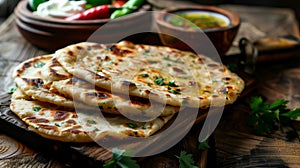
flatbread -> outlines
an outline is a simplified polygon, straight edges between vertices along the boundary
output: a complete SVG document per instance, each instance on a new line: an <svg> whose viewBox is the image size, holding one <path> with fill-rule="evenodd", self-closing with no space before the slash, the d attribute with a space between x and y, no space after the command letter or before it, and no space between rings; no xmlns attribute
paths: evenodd
<svg viewBox="0 0 300 168"><path fill-rule="evenodd" d="M147 99L138 97L126 97L125 95L119 94L118 95L112 94L109 91L98 88L85 81L79 79L74 77L74 78L64 80L56 81L52 82L51 88L64 95L67 97L73 98L80 101L92 106L98 106L103 112L115 114L122 114L128 116L137 116L139 115L145 119L150 118L161 116L168 116L176 113L181 109L178 107L168 105L164 105L156 102L151 102Z"/></svg>
<svg viewBox="0 0 300 168"><path fill-rule="evenodd" d="M40 74L43 79L47 84L51 85L53 81L57 81L67 79L72 78L72 75L63 69L61 65L57 61L54 57L51 57L51 60L49 61L42 67L41 72Z"/></svg>
<svg viewBox="0 0 300 168"><path fill-rule="evenodd" d="M24 62L15 70L14 79L19 88L27 95L32 97L32 98L43 102L47 102L61 106L72 108L92 108L96 106L100 108L102 112L114 114L122 114L133 118L139 118L139 120L151 120L159 116L168 116L177 113L180 108L173 106L166 106L162 104L151 102L147 99L132 97L131 98L120 95L115 95L106 90L98 88L87 82L74 77L63 69L63 67L50 55L48 56L41 56L30 59ZM43 65L38 67L37 68L36 64Z"/></svg>
<svg viewBox="0 0 300 168"><path fill-rule="evenodd" d="M94 84L99 87L104 88L113 92L122 93L145 98L150 98L159 102L175 106L179 106L183 105L188 107L203 108L207 108L210 106L221 106L233 103L244 89L244 81L235 74L231 72L224 66L203 55L197 55L193 53L182 51L167 47L160 46L140 45L135 44L125 41L115 44L100 44L88 42L84 42L68 46L55 52L55 56L57 60L67 71L75 76Z"/></svg>
<svg viewBox="0 0 300 168"><path fill-rule="evenodd" d="M91 106L98 106L103 112L115 114L122 114L127 116L132 115L139 118L143 117L144 120L151 119L155 118L159 116L168 116L176 113L181 109L178 107L160 104L154 101L151 102L147 99L136 97L127 97L123 95L119 94L118 95L110 93L110 91L99 88L85 81L72 76L72 75L65 71L61 65L57 62L55 58L53 58L43 66L41 72L44 81L51 86L50 89L52 93L57 93L67 98L84 103Z"/></svg>
<svg viewBox="0 0 300 168"><path fill-rule="evenodd" d="M44 137L49 139L67 142L92 142L93 138L98 140L105 139L106 135L117 139L126 138L127 136L142 137L148 137L160 129L166 122L172 118L172 116L160 117L148 122L136 122L118 115L111 115L100 118L94 111L74 111L51 104L30 99L18 89L12 96L10 107L13 112L29 126L29 129Z"/></svg>
<svg viewBox="0 0 300 168"><path fill-rule="evenodd" d="M46 64L51 63L52 55L43 55L45 56L40 56L29 59L23 62L16 67L13 74L13 77L16 84L21 91L32 98L43 102L47 102L61 106L72 108L74 108L74 104L73 100L60 95L58 93L52 92L49 90L51 85L51 82L49 82L50 77L46 82L42 77L42 72L47 72L43 68ZM77 107L84 108L88 108L88 106L82 103L78 103ZM61 79L64 79L68 77L67 75L63 77L59 75Z"/></svg>

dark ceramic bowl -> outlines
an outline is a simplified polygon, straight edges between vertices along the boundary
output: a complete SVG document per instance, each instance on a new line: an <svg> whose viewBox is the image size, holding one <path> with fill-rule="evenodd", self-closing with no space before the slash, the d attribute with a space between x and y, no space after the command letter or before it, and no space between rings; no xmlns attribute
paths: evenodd
<svg viewBox="0 0 300 168"><path fill-rule="evenodd" d="M161 12L155 16L155 20L159 31L161 33L160 37L164 45L165 45L183 50L192 50L188 44L199 44L204 40L208 41L209 39L218 52L221 57L227 52L231 45L238 31L240 24L240 20L237 14L227 10L218 7L210 6L191 6L189 7L182 7L174 9L168 9ZM173 24L169 23L168 19L172 16L177 15L181 13L198 13L196 12L212 14L223 19L228 24L224 27L203 29L182 28L184 27L174 26ZM185 37L184 40L176 38L172 35L178 35L182 37ZM205 38L201 38L204 36L199 35L199 33L206 34ZM206 46L203 46L203 41L199 48L206 48ZM209 44L209 42L206 43Z"/></svg>
<svg viewBox="0 0 300 168"><path fill-rule="evenodd" d="M16 18L16 22L18 29L25 39L34 45L42 49L49 51L54 51L67 45L92 39L97 42L97 39L102 39L99 41L108 43L112 42L119 37L120 34L130 34L130 31L133 25L134 27L141 26L140 30L144 24L140 24L146 19L144 14L146 10L150 10L150 6L146 5L142 6L138 11L126 16L124 16L113 21L109 19L87 20L71 21L67 21L62 19L54 18L42 17L34 14L30 9L28 4L28 0L23 0L25 1L20 1L14 12ZM104 26L104 33L95 33L100 27L103 28Z"/></svg>

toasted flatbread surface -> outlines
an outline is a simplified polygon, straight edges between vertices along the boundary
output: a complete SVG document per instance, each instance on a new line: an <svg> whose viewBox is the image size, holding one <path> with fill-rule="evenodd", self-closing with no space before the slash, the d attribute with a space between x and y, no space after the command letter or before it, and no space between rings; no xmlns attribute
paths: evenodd
<svg viewBox="0 0 300 168"><path fill-rule="evenodd" d="M32 58L23 62L18 66L16 67L14 72L13 75L14 80L16 84L21 91L32 98L43 102L47 102L61 106L72 108L74 108L74 104L73 100L70 99L49 90L51 85L51 82L49 82L49 78L45 80L44 79L41 74L44 70L44 68L43 67L49 63L51 63L52 55L46 55L44 56L40 56ZM81 104L83 103L78 103L82 108L87 107L84 105ZM62 78L63 79L66 77Z"/></svg>
<svg viewBox="0 0 300 168"><path fill-rule="evenodd" d="M135 96L152 99L162 103L166 103L175 106L185 106L199 108L207 108L212 105L217 106L233 103L244 88L244 81L235 74L231 72L224 66L203 55L197 55L193 53L178 50L167 47L144 45L138 45L125 41L119 43L106 45L88 42L80 43L68 46L55 52L55 56L57 60L67 71L75 76L95 84L96 86L119 93L129 94Z"/></svg>
<svg viewBox="0 0 300 168"><path fill-rule="evenodd" d="M172 118L172 115L165 117L160 117L148 122L136 122L119 115L111 115L103 117L96 115L97 111L75 111L71 109L62 108L62 107L47 103L31 99L25 95L18 89L12 96L10 109L18 116L29 126L29 129L46 138L67 142L90 142L94 139L100 140L108 136L118 139L128 136L143 137L148 137L160 129L166 122Z"/></svg>
<svg viewBox="0 0 300 168"><path fill-rule="evenodd" d="M176 113L181 109L178 107L168 105L164 105L153 101L151 103L148 99L137 97L127 97L121 94L113 94L106 90L100 88L96 88L91 84L87 82L74 77L69 79L64 80L56 81L52 83L51 88L64 95L67 97L74 98L74 100L78 100L83 102L91 106L98 106L103 112L115 114L136 115L144 115L140 117L148 118L146 117L151 118L161 116L168 116Z"/></svg>
<svg viewBox="0 0 300 168"><path fill-rule="evenodd" d="M178 112L180 109L179 107L171 106L158 103L154 101L150 102L149 99L142 98L138 97L127 97L121 94L113 94L109 91L96 87L92 84L78 78L74 77L63 69L63 67L57 62L55 58L52 58L49 62L45 64L42 69L42 75L43 79L47 84L51 86L49 90L53 93L58 93L63 96L70 99L80 102L82 102L90 106L98 106L103 112L115 114L137 115L145 118L143 119L152 119L159 116L168 116Z"/></svg>

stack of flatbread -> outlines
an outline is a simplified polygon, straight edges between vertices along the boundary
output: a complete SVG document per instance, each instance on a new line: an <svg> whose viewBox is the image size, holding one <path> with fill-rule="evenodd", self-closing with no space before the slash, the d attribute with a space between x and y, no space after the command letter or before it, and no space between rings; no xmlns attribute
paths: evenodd
<svg viewBox="0 0 300 168"><path fill-rule="evenodd" d="M206 109L212 106L221 106L233 103L244 89L244 83L242 79L222 65L205 56L161 46L139 45L126 41L115 44L101 44L85 42L68 46L57 51L53 54L35 57L21 63L14 71L13 77L18 89L12 94L10 109L27 124L30 130L50 139L68 142L91 142L95 136L99 139L111 136L119 138L128 136L141 137L149 137L164 126L173 116L184 108L196 108Z"/></svg>

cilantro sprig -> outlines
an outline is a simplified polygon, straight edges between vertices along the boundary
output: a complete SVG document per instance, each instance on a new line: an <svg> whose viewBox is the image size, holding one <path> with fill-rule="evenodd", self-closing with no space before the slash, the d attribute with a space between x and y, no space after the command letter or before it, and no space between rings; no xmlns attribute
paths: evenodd
<svg viewBox="0 0 300 168"><path fill-rule="evenodd" d="M180 156L175 155L176 158L177 156L179 163L179 168L198 168L195 164L195 162L193 158L193 154L189 154L185 151L183 149L180 153ZM199 147L198 145L199 152L202 152L210 148L211 147L207 144L207 140L208 136L207 138L203 139L205 140L199 141Z"/></svg>
<svg viewBox="0 0 300 168"><path fill-rule="evenodd" d="M103 168L140 168L136 161L131 158L127 156L124 156L125 152L125 150L122 150L115 148L112 149L113 155L113 156L111 160L103 165Z"/></svg>
<svg viewBox="0 0 300 168"><path fill-rule="evenodd" d="M299 136L292 124L292 120L293 120L300 116L300 109L296 108L292 110L288 109L286 105L290 101L284 100L278 100L270 104L266 102L265 103L261 97L254 97L251 99L250 106L251 112L248 117L248 125L250 125L258 135L267 135L273 132L274 131L281 131L281 133L286 133L289 140L296 138L300 139L299 138ZM285 131L284 127L286 127L290 128L289 131Z"/></svg>
<svg viewBox="0 0 300 168"><path fill-rule="evenodd" d="M207 143L206 139L202 141L199 143L198 149L201 151L204 151L210 148L209 144Z"/></svg>
<svg viewBox="0 0 300 168"><path fill-rule="evenodd" d="M176 156L179 160L179 168L199 168L193 164L195 164L194 158L193 160L193 155L191 154L187 154L187 152L185 151L181 151L180 154L180 156Z"/></svg>

